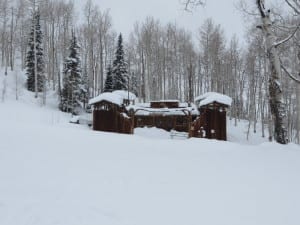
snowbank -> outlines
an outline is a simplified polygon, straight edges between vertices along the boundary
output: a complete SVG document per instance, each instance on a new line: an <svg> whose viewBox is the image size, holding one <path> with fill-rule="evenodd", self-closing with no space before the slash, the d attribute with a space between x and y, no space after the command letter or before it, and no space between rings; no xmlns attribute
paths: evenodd
<svg viewBox="0 0 300 225"><path fill-rule="evenodd" d="M20 104L5 104L0 106L0 138L0 224L7 225L80 225L84 224L91 225L101 224L112 225L137 224L150 225L181 224L197 225L201 224L210 225L228 224L235 225L298 225L300 206L300 181L299 177L300 165L300 147L292 144L285 146L267 142L257 146L248 146L227 142L201 139L177 140L167 139L168 132L157 131L157 135L150 137L154 130L148 128L143 136L138 130L136 135L124 135L92 131L77 125L71 124L62 116L60 122L48 120L48 110ZM37 115L45 120L37 120ZM164 134L166 139L160 139Z"/></svg>
<svg viewBox="0 0 300 225"><path fill-rule="evenodd" d="M33 98L33 94L24 90L20 92L19 101L15 101L14 88L8 88L5 101L0 104L0 225L135 225L167 225L197 225L201 224L210 225L298 225L300 206L300 181L299 177L300 165L300 147L294 144L282 145L267 142L253 146L228 142L193 138L186 140L171 140L167 132L155 129L136 130L137 135L125 135L91 131L88 127L69 123L70 115L56 110L55 96L47 98L47 106L43 107ZM243 129L237 128L234 138L244 137Z"/></svg>

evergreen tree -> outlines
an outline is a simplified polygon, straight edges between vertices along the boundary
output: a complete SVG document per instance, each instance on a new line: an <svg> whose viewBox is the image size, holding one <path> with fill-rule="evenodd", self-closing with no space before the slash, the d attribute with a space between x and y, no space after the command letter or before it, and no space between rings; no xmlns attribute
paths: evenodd
<svg viewBox="0 0 300 225"><path fill-rule="evenodd" d="M83 84L81 76L81 61L79 55L79 46L74 32L72 32L72 37L69 49L69 56L65 59L63 75L64 73L64 81L61 99L61 102L59 108L63 111L67 112L71 112L74 114L78 113L78 109L81 105L80 101L82 100L82 95L84 91Z"/></svg>
<svg viewBox="0 0 300 225"><path fill-rule="evenodd" d="M117 49L115 55L115 59L113 62L113 68L112 72L114 80L114 90L127 90L128 74L127 69L127 65L124 59L123 41L121 33L118 38L118 42Z"/></svg>
<svg viewBox="0 0 300 225"><path fill-rule="evenodd" d="M110 92L114 90L114 77L113 77L111 65L109 65L107 69L106 78L104 88L104 92Z"/></svg>
<svg viewBox="0 0 300 225"><path fill-rule="evenodd" d="M42 34L40 22L40 15L39 11L36 11L33 16L31 30L29 35L28 48L26 59L26 65L27 85L27 89L30 91L36 91L35 88L35 62L36 62L37 78L37 92L40 92L44 90L44 84L45 80L44 71L44 66L45 68L43 57L42 38ZM35 54L36 56L36 60L35 59ZM35 43L34 41L35 38Z"/></svg>

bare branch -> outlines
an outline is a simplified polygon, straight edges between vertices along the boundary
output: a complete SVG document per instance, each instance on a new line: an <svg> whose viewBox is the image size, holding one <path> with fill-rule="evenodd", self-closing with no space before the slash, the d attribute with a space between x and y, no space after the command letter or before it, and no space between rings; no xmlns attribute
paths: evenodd
<svg viewBox="0 0 300 225"><path fill-rule="evenodd" d="M296 8L297 7L293 5L290 1L291 0L285 0L285 1L289 6L289 7L293 9L295 13L299 15L300 13L300 11ZM295 1L294 2L295 4Z"/></svg>
<svg viewBox="0 0 300 225"><path fill-rule="evenodd" d="M281 62L281 67L283 70L291 79L299 84L300 84L300 79L298 79L293 75L284 67L282 63ZM299 73L298 75L300 75Z"/></svg>
<svg viewBox="0 0 300 225"><path fill-rule="evenodd" d="M283 44L290 40L295 34L298 30L300 26L300 24L298 24L298 26L296 28L289 36L282 40L274 44L273 47L275 47L275 48L281 45L282 44Z"/></svg>
<svg viewBox="0 0 300 225"><path fill-rule="evenodd" d="M204 4L205 6L206 0L185 0L183 3L185 7L186 12L187 11L191 11L191 8L194 8L201 5L203 6Z"/></svg>
<svg viewBox="0 0 300 225"><path fill-rule="evenodd" d="M297 26L290 26L277 24L273 24L274 28L275 28L283 32L291 32L289 31L293 30L297 29Z"/></svg>
<svg viewBox="0 0 300 225"><path fill-rule="evenodd" d="M266 17L265 8L263 2L263 0L257 0L256 2L260 13L262 18L265 18Z"/></svg>
<svg viewBox="0 0 300 225"><path fill-rule="evenodd" d="M255 10L253 9L248 9L250 8L248 4L244 1L239 1L238 3L234 4L235 8L239 11L240 11L245 14L248 15L258 17L256 16L260 16L259 12L258 14L255 8Z"/></svg>
<svg viewBox="0 0 300 225"><path fill-rule="evenodd" d="M300 8L300 5L298 0L293 0L293 1L297 8Z"/></svg>

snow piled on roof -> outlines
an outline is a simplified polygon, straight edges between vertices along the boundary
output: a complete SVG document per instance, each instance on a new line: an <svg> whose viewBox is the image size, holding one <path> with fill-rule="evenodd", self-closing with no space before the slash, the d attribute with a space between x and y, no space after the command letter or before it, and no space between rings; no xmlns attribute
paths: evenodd
<svg viewBox="0 0 300 225"><path fill-rule="evenodd" d="M122 105L124 99L128 99L128 92L129 94L129 100L132 101L136 99L135 93L134 95L133 93L123 90L115 90L117 91L110 92L106 92L102 93L98 96L92 99L90 99L89 104L91 105L99 102L104 100L118 105Z"/></svg>
<svg viewBox="0 0 300 225"><path fill-rule="evenodd" d="M127 90L118 90L111 92L120 96L124 99L128 99L128 97L130 101L132 101L136 99L136 95L134 93L126 91Z"/></svg>
<svg viewBox="0 0 300 225"><path fill-rule="evenodd" d="M197 108L194 104L191 104L191 106L176 108L151 108L149 104L141 103L143 104L132 105L128 105L130 106L126 107L128 111L132 110L135 111L135 115L141 115L145 116L150 115L165 115L163 116L172 115L185 115L189 113L192 115L199 115L199 112Z"/></svg>
<svg viewBox="0 0 300 225"><path fill-rule="evenodd" d="M213 92L208 92L204 94L195 98L195 102L197 103L198 107L202 107L201 106L210 104L214 102L217 102L225 105L230 106L232 102L232 98L229 98L231 97L219 93Z"/></svg>
<svg viewBox="0 0 300 225"><path fill-rule="evenodd" d="M113 103L117 105L122 105L123 101L122 95L121 97L120 95L113 93L109 92L105 92L96 97L92 99L90 99L89 104L91 105L105 100L106 101Z"/></svg>

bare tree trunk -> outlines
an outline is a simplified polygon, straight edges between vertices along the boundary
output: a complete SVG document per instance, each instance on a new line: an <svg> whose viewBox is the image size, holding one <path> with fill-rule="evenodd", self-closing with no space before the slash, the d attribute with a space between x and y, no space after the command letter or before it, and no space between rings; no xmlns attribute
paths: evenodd
<svg viewBox="0 0 300 225"><path fill-rule="evenodd" d="M15 95L17 102L19 98L19 80L18 71L15 71Z"/></svg>
<svg viewBox="0 0 300 225"><path fill-rule="evenodd" d="M99 87L100 91L101 92L102 92L104 88L104 61L103 54L104 56L103 47L103 41L101 36L100 43L99 42L100 46L100 53L99 51L100 57L100 89Z"/></svg>
<svg viewBox="0 0 300 225"><path fill-rule="evenodd" d="M283 144L287 144L288 142L287 131L285 126L286 120L285 103L284 105L283 100L280 80L281 74L281 69L280 65L281 65L279 58L278 52L275 44L276 42L276 37L272 29L272 23L270 19L270 12L265 10L263 5L262 0L257 0L257 5L262 19L262 23L261 28L264 34L266 41L267 54L268 56L270 67L269 90L269 101L273 122L274 120L274 137L277 142Z"/></svg>
<svg viewBox="0 0 300 225"><path fill-rule="evenodd" d="M5 100L6 91L7 85L7 67L6 65L5 73L5 77L3 78L3 82L2 97L2 102L6 101Z"/></svg>
<svg viewBox="0 0 300 225"><path fill-rule="evenodd" d="M38 96L38 86L37 71L37 61L36 46L36 20L34 19L33 21L34 25L34 67L35 83L35 98L39 97ZM35 12L33 13L35 14ZM34 16L35 19L35 15Z"/></svg>
<svg viewBox="0 0 300 225"><path fill-rule="evenodd" d="M146 80L145 75L145 65L144 52L142 49L141 52L142 50L141 54L142 58L141 56L142 70L142 82L141 89L141 93L143 100L143 102L146 102L146 92L145 88L146 90L145 78Z"/></svg>
<svg viewBox="0 0 300 225"><path fill-rule="evenodd" d="M194 94L193 85L193 79L194 73L193 75L194 71L193 66L191 61L190 60L190 64L188 68L188 101L189 103L193 102L194 98L193 92Z"/></svg>
<svg viewBox="0 0 300 225"><path fill-rule="evenodd" d="M11 11L11 22L10 37L10 66L12 71L13 69L13 61L14 57L13 50L14 46L13 48L13 41L14 25L14 9L12 6Z"/></svg>
<svg viewBox="0 0 300 225"><path fill-rule="evenodd" d="M6 52L7 44L6 32L7 26L7 20L8 20L7 16L8 0L2 2L1 14L2 13L3 13L2 18L3 22L2 26L1 43L2 48L1 49L1 53L2 57L1 58L2 62L2 66L6 66L5 63L7 51Z"/></svg>
<svg viewBox="0 0 300 225"><path fill-rule="evenodd" d="M52 78L53 92L55 89L56 84L55 77L55 53L56 55L55 50L56 50L55 47L55 30L54 21L53 19L51 26L51 51L52 55L51 53L52 61L52 66L51 70L52 74L51 73Z"/></svg>

